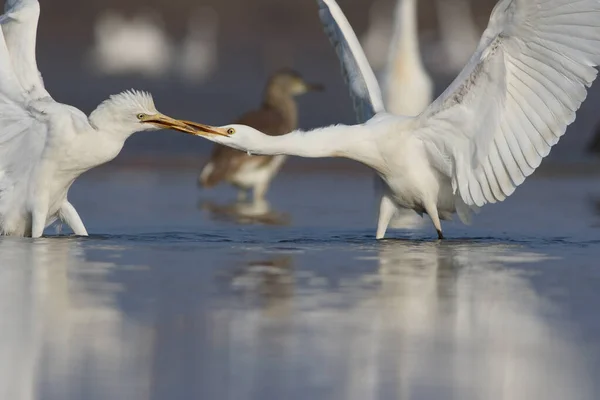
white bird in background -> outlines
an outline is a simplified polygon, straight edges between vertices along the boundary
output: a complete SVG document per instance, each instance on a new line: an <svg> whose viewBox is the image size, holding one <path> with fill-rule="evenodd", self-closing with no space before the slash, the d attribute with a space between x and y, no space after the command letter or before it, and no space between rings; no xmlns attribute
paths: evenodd
<svg viewBox="0 0 600 400"><path fill-rule="evenodd" d="M178 51L180 56L173 61L180 61L176 65L179 75L187 81L194 83L200 83L208 79L217 70L218 64L218 41L219 19L218 13L212 7L203 7L191 15L188 24L188 31Z"/></svg>
<svg viewBox="0 0 600 400"><path fill-rule="evenodd" d="M399 115L414 116L420 114L433 101L433 82L423 65L419 44L417 13L417 0L398 0L395 12L394 25L394 32L388 53L389 57L384 78L384 88L383 92L386 107L388 112Z"/></svg>
<svg viewBox="0 0 600 400"><path fill-rule="evenodd" d="M109 10L99 17L94 29L95 45L89 56L89 65L96 72L105 75L115 75L137 73L149 78L158 78L167 74L171 66L173 48L165 30L164 24L160 17L150 13L137 15L132 18L127 18L115 11Z"/></svg>
<svg viewBox="0 0 600 400"><path fill-rule="evenodd" d="M423 65L419 43L417 5L415 0L398 0L396 7L394 19L394 32L389 50L389 58L384 79L383 92L386 110L394 115L415 116L422 112L433 101L433 82ZM409 210L398 210L389 225L394 228L415 228L421 225L424 220ZM380 177L375 177L375 190L380 204L385 194L385 184Z"/></svg>
<svg viewBox="0 0 600 400"><path fill-rule="evenodd" d="M362 36L361 41L364 51L374 70L377 71L384 69L389 60L389 55L390 39L393 35L394 29L392 18L390 18L390 10L386 1L382 0L376 0L371 6L369 12L369 21L367 30Z"/></svg>
<svg viewBox="0 0 600 400"><path fill-rule="evenodd" d="M471 7L468 0L436 0L436 4L440 34L440 38L444 56L444 60L437 67L447 74L454 74L460 71L464 65L469 59L478 44L479 30L476 25L471 11Z"/></svg>
<svg viewBox="0 0 600 400"><path fill-rule="evenodd" d="M54 101L46 90L38 70L35 56L36 34L40 8L37 0L6 0L5 14L0 17L1 30L0 35L0 234L7 235L40 237L47 226L58 219L69 225L78 236L88 234L76 210L67 199L68 191L75 179L87 170L110 161L118 155L128 137L137 131L171 128L189 133L195 132L184 122L173 119L157 112L150 94L133 91L124 92L105 101L88 117L76 108Z"/></svg>
<svg viewBox="0 0 600 400"><path fill-rule="evenodd" d="M338 125L306 132L297 131L281 136L269 136L247 126L235 125L220 127L197 125L204 136L213 141L257 155L293 155L305 157L346 157L375 169L386 184L386 194L381 201L377 238L383 238L390 220L398 207L429 214L441 240L443 236L440 219L450 219L455 212L465 224L470 220L471 212L486 204L503 201L534 171L574 120L576 111L587 96L587 89L597 77L596 67L600 61L600 0L500 0L492 12L489 24L468 64L441 96L417 117L394 116L386 112L377 81L355 34L336 2L332 0L319 0L321 18L341 61L356 108L364 123L352 126Z"/></svg>
<svg viewBox="0 0 600 400"><path fill-rule="evenodd" d="M139 74L147 78L154 79L162 78L172 73L191 83L200 83L206 81L218 68L218 44L217 40L219 25L218 15L212 7L204 7L190 14L186 35L180 44L170 38L162 18L154 13L143 13L128 18L113 10L107 11L98 18L94 29L95 43L88 57L88 66L94 71L102 75L113 76L131 74Z"/></svg>

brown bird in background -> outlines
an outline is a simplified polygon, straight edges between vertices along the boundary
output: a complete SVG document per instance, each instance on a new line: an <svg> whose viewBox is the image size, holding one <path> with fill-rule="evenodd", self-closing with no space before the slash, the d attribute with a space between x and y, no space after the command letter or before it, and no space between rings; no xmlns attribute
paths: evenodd
<svg viewBox="0 0 600 400"><path fill-rule="evenodd" d="M254 200L263 200L270 183L284 163L286 156L251 156L243 152L217 144L213 149L209 162L203 167L199 177L199 184L205 188L211 188L224 181L239 189L238 200L244 200L249 190L253 190ZM296 129L298 124L298 112L295 97L311 91L323 91L323 85L306 83L299 73L289 69L285 69L273 74L267 83L261 108L248 113L239 118L236 123L250 126L272 136L284 135Z"/></svg>

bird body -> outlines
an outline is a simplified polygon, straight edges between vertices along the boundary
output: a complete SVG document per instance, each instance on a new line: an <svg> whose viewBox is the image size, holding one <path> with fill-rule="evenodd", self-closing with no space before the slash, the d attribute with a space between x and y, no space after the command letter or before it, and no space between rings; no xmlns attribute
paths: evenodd
<svg viewBox="0 0 600 400"><path fill-rule="evenodd" d="M253 190L254 200L263 200L271 181L283 166L286 158L284 155L272 156L256 156L224 146L215 145L209 161L204 167L199 177L199 184L207 188L213 187L224 181L228 182L239 190L238 199L243 200L249 190ZM261 108L243 115L236 123L250 126L268 135L283 135L296 129L298 122L298 111L295 97L312 90L320 90L319 86L306 83L297 72L285 69L274 74L267 84Z"/></svg>
<svg viewBox="0 0 600 400"><path fill-rule="evenodd" d="M383 88L383 96L387 111L395 115L414 116L419 114L429 106L433 99L433 82L423 65L419 43L418 25L417 0L398 0L396 6L394 17L394 30L388 53L389 53ZM422 225L422 219L410 210L397 209L390 222L390 226L394 228L414 228ZM387 201L385 184L376 176L375 181L375 190L380 210Z"/></svg>
<svg viewBox="0 0 600 400"><path fill-rule="evenodd" d="M380 208L377 237L382 239L397 206L429 214L441 240L443 236L440 220L456 214L467 224L472 213L487 204L503 201L533 173L574 120L576 112L587 95L587 89L595 79L600 58L600 19L600 1L593 0L500 0L492 12L489 23L471 60L444 93L416 117L393 116L387 113L375 76L350 25L335 0L319 0L321 19L341 62L343 73L348 81L356 111L364 123L353 126L339 125L307 132L296 131L280 137L270 137L250 127L235 125L216 127L196 124L199 134L213 141L256 154L282 154L309 157L346 157L363 163L376 170L386 184L386 192Z"/></svg>
<svg viewBox="0 0 600 400"><path fill-rule="evenodd" d="M54 101L46 90L37 67L35 56L35 33L39 16L39 3L35 0L11 0L6 3L4 15L0 17L1 30L0 35L0 234L5 235L40 237L47 226L59 218L69 225L78 236L88 234L77 212L67 199L69 190L74 181L85 171L114 159L118 154L129 136L137 131L158 129L167 127L190 133L195 131L184 122L172 119L157 112L151 95L141 92L129 91L113 96L101 104L89 117L76 108Z"/></svg>

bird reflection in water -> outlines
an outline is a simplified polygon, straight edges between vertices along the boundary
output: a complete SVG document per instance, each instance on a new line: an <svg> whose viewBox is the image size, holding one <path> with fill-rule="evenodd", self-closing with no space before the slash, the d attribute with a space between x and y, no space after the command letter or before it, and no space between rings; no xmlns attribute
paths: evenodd
<svg viewBox="0 0 600 400"><path fill-rule="evenodd" d="M360 251L342 251L334 245L318 247L290 244L272 249L237 247L227 278L214 280L223 274L221 247L215 254L205 249L200 253L207 261L199 268L179 262L191 255L177 249L167 256L178 267L164 267L160 252L147 257L148 268L132 268L107 262L91 261L80 239L61 238L30 241L3 239L0 243L0 387L1 399L74 398L147 399L178 398L250 398L313 398L326 391L328 399L366 399L389 398L416 399L591 399L593 369L587 362L590 347L559 318L554 318L554 302L539 293L546 288L525 265L547 259L542 255L524 252L517 247L484 243L391 241L378 243ZM562 276L544 263L544 281ZM119 254L121 249L102 245L100 249Z"/></svg>
<svg viewBox="0 0 600 400"><path fill-rule="evenodd" d="M291 218L289 214L275 211L272 209L269 202L265 200L243 201L237 201L226 204L221 204L207 200L202 200L197 204L200 210L208 212L213 219L219 221L226 221L244 225L249 224L258 224L272 226L288 226L291 222Z"/></svg>
<svg viewBox="0 0 600 400"><path fill-rule="evenodd" d="M293 290L294 282L292 256L280 256L268 259L248 262L244 267L235 271L229 279L232 288L246 299L252 299L257 295L263 309L269 313L274 314L278 314L282 312L290 312L287 308L289 301L293 296Z"/></svg>
<svg viewBox="0 0 600 400"><path fill-rule="evenodd" d="M132 320L117 306L117 296L124 288L110 278L115 268L114 263L87 261L79 239L63 238L57 239L39 239L33 245L28 241L3 239L0 244L0 398L5 399L73 399L85 392L84 398L129 399L144 399L150 387L151 333ZM103 248L118 253L118 248Z"/></svg>
<svg viewBox="0 0 600 400"><path fill-rule="evenodd" d="M582 346L548 315L553 306L536 292L524 271L509 265L535 263L545 259L542 255L522 252L513 247L452 242L447 244L403 242L387 242L378 247L378 268L355 277L355 282L310 288L301 278L294 278L292 298L284 299L289 313L278 317L266 316L261 306L228 313L229 346L230 352L229 371L246 389L265 385L261 378L268 376L277 388L271 388L281 399L294 393L307 381L296 378L304 376L322 389L325 384L330 398L350 399L401 398L447 398L448 392L458 399L549 399L588 398L591 388ZM313 274L327 274L326 267L309 268ZM249 373L244 366L252 365L259 372ZM231 388L232 399L243 393Z"/></svg>

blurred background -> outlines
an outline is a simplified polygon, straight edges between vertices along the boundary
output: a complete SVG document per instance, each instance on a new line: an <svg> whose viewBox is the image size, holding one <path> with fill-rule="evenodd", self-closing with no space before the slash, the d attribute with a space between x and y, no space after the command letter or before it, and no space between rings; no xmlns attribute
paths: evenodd
<svg viewBox="0 0 600 400"><path fill-rule="evenodd" d="M84 2L73 0L43 1L38 43L39 65L49 89L56 99L89 112L109 95L127 88L136 88L152 91L159 109L175 116L213 124L228 124L244 112L259 106L266 78L280 67L293 67L311 81L324 83L328 89L323 94L306 96L300 99L300 127L309 128L340 122L354 123L354 116L347 90L340 75L338 61L325 36L318 18L316 2L304 0L89 0ZM495 0L421 0L418 5L421 49L426 68L436 81L436 96L444 89L466 62L487 22ZM160 132L133 136L117 160L120 164L137 165L161 163L199 168L211 148L208 142L180 134ZM339 0L340 4L358 35L376 71L381 72L385 63L392 29L394 0ZM551 155L552 160L579 161L592 138L598 118L595 110L600 101L596 84L571 129L578 132L565 136ZM294 159L288 166L317 165L321 162Z"/></svg>
<svg viewBox="0 0 600 400"><path fill-rule="evenodd" d="M536 174L504 203L485 208L472 227L450 222L443 224L450 241L432 241L434 233L428 218L420 229L390 232L390 240L375 242L373 173L357 163L341 160L290 159L268 193L269 205L238 204L230 191L202 192L196 186L198 173L210 154L211 142L172 131L133 134L116 160L79 178L68 194L92 235L88 238L54 235L38 240L0 237L0 400L346 399L458 399L463 400L600 399L600 348L599 291L600 165L588 150L600 117L600 83L595 84L571 128ZM356 121L336 56L324 34L314 0L42 0L37 60L47 87L56 100L90 112L110 95L131 88L151 91L159 110L171 116L211 124L226 124L260 105L266 80L271 73L283 67L295 68L310 82L324 83L327 91L298 98L301 128ZM487 23L494 0L418 0L421 54L439 94L466 63ZM394 0L338 0L358 35L377 74L383 73L392 31Z"/></svg>

